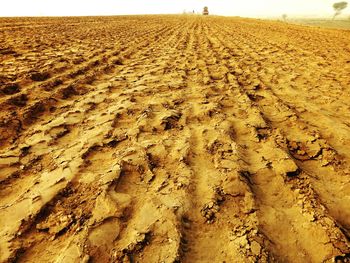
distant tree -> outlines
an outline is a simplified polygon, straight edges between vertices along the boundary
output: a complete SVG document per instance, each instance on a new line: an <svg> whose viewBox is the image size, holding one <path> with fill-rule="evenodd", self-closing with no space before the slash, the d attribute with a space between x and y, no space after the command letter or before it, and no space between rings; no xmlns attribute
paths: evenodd
<svg viewBox="0 0 350 263"><path fill-rule="evenodd" d="M336 16L340 15L342 11L343 10L347 7L348 3L344 1L340 2L338 2L333 4L333 8L335 12L334 17L333 15L333 20L334 20Z"/></svg>
<svg viewBox="0 0 350 263"><path fill-rule="evenodd" d="M283 14L282 17L285 22L287 18L287 14Z"/></svg>

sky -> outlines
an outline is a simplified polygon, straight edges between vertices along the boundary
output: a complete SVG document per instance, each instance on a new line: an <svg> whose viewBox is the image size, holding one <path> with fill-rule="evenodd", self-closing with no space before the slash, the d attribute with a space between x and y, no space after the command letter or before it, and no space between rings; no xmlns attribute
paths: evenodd
<svg viewBox="0 0 350 263"><path fill-rule="evenodd" d="M330 17L333 13L332 4L338 0L244 0L240 1L236 0L142 0L62 0L0 0L1 4L0 11L0 17L7 16L69 16L92 15L114 15L137 14L171 14L182 13L184 10L189 11L201 12L204 6L208 6L211 14L230 16L259 17L278 17L284 14L291 16ZM350 6L343 11L344 16L350 16Z"/></svg>

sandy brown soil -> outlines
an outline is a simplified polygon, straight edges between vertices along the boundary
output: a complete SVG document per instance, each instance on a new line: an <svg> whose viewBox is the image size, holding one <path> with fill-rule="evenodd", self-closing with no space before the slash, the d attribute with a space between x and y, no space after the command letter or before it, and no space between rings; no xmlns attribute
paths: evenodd
<svg viewBox="0 0 350 263"><path fill-rule="evenodd" d="M304 25L320 27L325 28L329 28L348 29L349 31L350 27L350 19L346 20L338 19L334 20L328 19L306 19L308 18L302 19L295 19L291 18L293 19L289 19L285 22L290 23L294 23Z"/></svg>
<svg viewBox="0 0 350 263"><path fill-rule="evenodd" d="M186 16L130 16L132 17L78 18L0 19L0 106L0 262L350 262L350 32L306 27L281 23L233 18Z"/></svg>

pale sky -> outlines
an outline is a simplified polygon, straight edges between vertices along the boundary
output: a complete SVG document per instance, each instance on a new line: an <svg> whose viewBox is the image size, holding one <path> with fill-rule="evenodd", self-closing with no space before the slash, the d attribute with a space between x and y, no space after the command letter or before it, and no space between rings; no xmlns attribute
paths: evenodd
<svg viewBox="0 0 350 263"><path fill-rule="evenodd" d="M201 12L204 6L208 6L211 14L234 16L258 17L279 16L285 13L289 16L307 16L320 17L324 16L329 17L333 14L332 4L340 0L244 0L240 1L236 0L148 0L144 1L140 0L1 0L0 16L69 16L92 15L113 15L136 14L167 14L182 13L184 10L189 11ZM345 15L350 16L350 6L342 12Z"/></svg>

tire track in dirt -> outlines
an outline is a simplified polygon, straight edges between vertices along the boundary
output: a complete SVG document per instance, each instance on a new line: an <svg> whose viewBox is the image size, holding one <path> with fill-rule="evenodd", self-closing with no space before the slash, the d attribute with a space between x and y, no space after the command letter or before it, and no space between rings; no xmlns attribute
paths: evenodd
<svg viewBox="0 0 350 263"><path fill-rule="evenodd" d="M190 138L190 145L187 163L192 172L190 186L188 192L190 203L190 208L183 219L183 249L182 262L239 260L243 262L250 260L266 260L270 257L264 248L264 237L259 234L255 225L254 202L246 180L241 174L244 170L240 164L240 157L233 139L230 111L222 105L223 98L228 95L218 77L217 72L210 72L218 66L210 48L207 32L201 20L188 45L188 57L192 57L193 64L189 63L185 100L183 104L185 108L183 116Z"/></svg>

